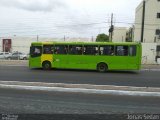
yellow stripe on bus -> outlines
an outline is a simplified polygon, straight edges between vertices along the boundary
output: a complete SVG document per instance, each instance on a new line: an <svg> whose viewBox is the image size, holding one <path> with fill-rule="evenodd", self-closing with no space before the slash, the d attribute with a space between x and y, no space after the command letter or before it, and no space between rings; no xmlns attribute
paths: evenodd
<svg viewBox="0 0 160 120"><path fill-rule="evenodd" d="M53 55L51 54L43 54L41 57L41 64L45 61L50 61L52 64L53 59Z"/></svg>

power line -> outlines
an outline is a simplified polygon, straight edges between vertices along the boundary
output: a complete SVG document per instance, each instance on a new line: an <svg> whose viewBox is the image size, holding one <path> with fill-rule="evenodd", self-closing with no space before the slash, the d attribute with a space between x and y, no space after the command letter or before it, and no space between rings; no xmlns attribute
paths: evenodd
<svg viewBox="0 0 160 120"><path fill-rule="evenodd" d="M67 27L65 28L74 27L78 27L76 26L84 27L88 26L88 27L92 25L98 25L107 23L111 23L109 22L99 22L95 23L88 23L80 24L68 25L54 26L54 28L50 28L47 26L37 26L39 27L35 26L30 26L21 28L24 29L22 30L26 29L30 30L35 31L35 32L43 29L48 29L46 30L50 29L53 30L57 30L57 28L61 28L62 26L62 28ZM124 22L118 21L120 22L114 22L116 23L129 24L136 25L140 25L143 23L136 23L128 22ZM14 30L16 26L17 29L16 25L15 27L10 26L12 27L6 28L7 27L4 28L1 26L0 30ZM160 26L160 24L156 24L144 23L145 26ZM20 33L22 31L21 29Z"/></svg>

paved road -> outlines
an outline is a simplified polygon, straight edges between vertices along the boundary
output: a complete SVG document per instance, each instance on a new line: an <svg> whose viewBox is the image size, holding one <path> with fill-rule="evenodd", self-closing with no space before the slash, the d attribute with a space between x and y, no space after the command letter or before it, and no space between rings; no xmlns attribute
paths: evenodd
<svg viewBox="0 0 160 120"><path fill-rule="evenodd" d="M85 71L65 70L58 70L44 71L41 69L29 69L28 67L18 66L0 66L0 80L5 81L13 81L40 82L62 83L82 84L88 84L105 85L109 85L126 86L151 87L160 87L160 71L148 71L130 72L123 72L117 71L105 73L99 73L95 71Z"/></svg>
<svg viewBox="0 0 160 120"><path fill-rule="evenodd" d="M156 97L134 97L122 96L102 95L92 94L70 93L54 92L32 91L22 90L20 91L18 90L0 89L0 113L8 113L19 114L23 113L30 114L43 114L48 113L53 114L53 113L74 114L107 114L134 113L160 113L160 98Z"/></svg>

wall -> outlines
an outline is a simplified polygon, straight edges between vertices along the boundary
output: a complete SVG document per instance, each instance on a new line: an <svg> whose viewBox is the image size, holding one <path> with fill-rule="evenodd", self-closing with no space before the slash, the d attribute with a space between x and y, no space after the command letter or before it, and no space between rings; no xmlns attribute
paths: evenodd
<svg viewBox="0 0 160 120"><path fill-rule="evenodd" d="M12 39L12 52L17 51L21 52L26 53L28 54L29 52L30 46L32 42L36 42L37 40L37 38L35 37L11 37L8 39ZM77 42L82 41L80 42L84 41L89 42L92 40L88 38L66 38L66 41L72 41ZM64 38L59 39L57 38L39 38L38 41L64 41ZM0 41L0 53L2 50L2 39L7 39L7 37L2 38L1 36Z"/></svg>
<svg viewBox="0 0 160 120"><path fill-rule="evenodd" d="M145 18L144 33L144 37L143 41L147 43L154 43L155 41L155 37L156 37L155 33L156 29L160 29L160 19L157 19L157 13L160 12L160 2L159 2L156 0L146 0ZM136 8L135 23L135 28L134 41L140 41L141 37L141 31L142 15L143 5L141 2L140 5ZM156 42L159 43L160 43L160 40L157 39Z"/></svg>
<svg viewBox="0 0 160 120"><path fill-rule="evenodd" d="M142 64L156 64L155 60L156 54L156 50L157 44L155 43L142 43Z"/></svg>
<svg viewBox="0 0 160 120"><path fill-rule="evenodd" d="M115 27L114 30L113 34L113 38L112 41L115 42L125 42L126 40L126 36L127 28L123 27Z"/></svg>

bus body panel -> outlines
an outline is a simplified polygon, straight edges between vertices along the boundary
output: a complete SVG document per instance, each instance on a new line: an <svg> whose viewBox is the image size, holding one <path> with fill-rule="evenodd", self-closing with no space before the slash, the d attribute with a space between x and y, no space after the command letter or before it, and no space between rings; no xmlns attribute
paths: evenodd
<svg viewBox="0 0 160 120"><path fill-rule="evenodd" d="M54 54L53 57L54 61L53 59L54 63L53 61L53 68L68 68L66 67L68 63L68 59L67 55L58 55Z"/></svg>
<svg viewBox="0 0 160 120"><path fill-rule="evenodd" d="M87 58L83 55L68 55L69 63L67 67L67 68L78 69L88 69L88 62Z"/></svg>
<svg viewBox="0 0 160 120"><path fill-rule="evenodd" d="M53 55L51 54L42 54L41 59L41 63L42 65L44 61L48 61L52 64L53 59Z"/></svg>
<svg viewBox="0 0 160 120"><path fill-rule="evenodd" d="M42 67L41 60L41 56L37 57L33 57L35 58L30 57L29 60L29 67L32 68L41 68Z"/></svg>
<svg viewBox="0 0 160 120"><path fill-rule="evenodd" d="M113 70L117 70L115 69L120 70L127 69L127 65L126 62L128 59L128 57L116 56L110 56L112 57L108 57L108 60L110 64L108 65L109 69ZM107 61L107 58L103 58L106 59Z"/></svg>
<svg viewBox="0 0 160 120"><path fill-rule="evenodd" d="M98 64L101 63L105 63L108 67L108 69L113 70L119 70L138 69L138 64L135 64L135 61L137 61L137 56L135 57L128 56L124 58L125 57L115 56L108 57L104 56L93 56L77 55L53 55L54 59L53 66L55 68L63 68L80 69L91 69L95 70L96 69ZM129 63L125 63L128 61L129 61Z"/></svg>

